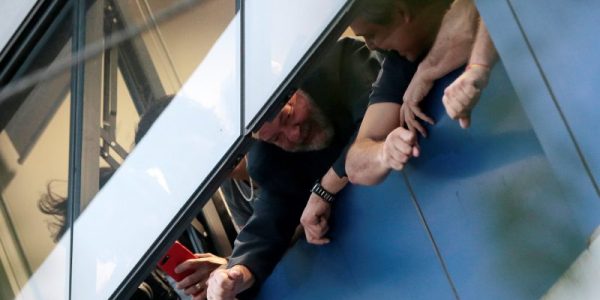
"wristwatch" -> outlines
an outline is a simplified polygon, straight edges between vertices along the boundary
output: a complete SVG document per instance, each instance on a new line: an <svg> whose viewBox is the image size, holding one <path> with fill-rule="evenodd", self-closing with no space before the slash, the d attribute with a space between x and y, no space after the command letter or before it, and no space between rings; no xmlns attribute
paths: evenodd
<svg viewBox="0 0 600 300"><path fill-rule="evenodd" d="M332 204L335 199L335 195L324 189L320 183L320 179L315 182L315 183L311 189L311 192L317 195L326 201L327 202Z"/></svg>

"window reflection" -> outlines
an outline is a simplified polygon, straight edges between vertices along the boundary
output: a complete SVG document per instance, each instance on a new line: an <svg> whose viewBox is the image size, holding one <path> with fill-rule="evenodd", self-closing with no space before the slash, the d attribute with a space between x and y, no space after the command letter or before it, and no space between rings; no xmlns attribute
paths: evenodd
<svg viewBox="0 0 600 300"><path fill-rule="evenodd" d="M55 242L63 232L64 214L67 203L63 201L68 189L68 170L70 126L70 72L64 72L52 78L36 84L0 103L0 266L3 274L0 279L1 294L6 293L17 295L27 282L29 278L42 264L46 258L55 248ZM65 10L56 20L47 33L47 40L34 48L34 55L25 61L18 73L22 77L42 68L52 66L69 56L71 47L69 39L71 31L70 12ZM54 273L63 275L68 268L67 264L54 265ZM67 277L56 290L64 290L67 285ZM67 252L61 252L60 256L66 261Z"/></svg>
<svg viewBox="0 0 600 300"><path fill-rule="evenodd" d="M142 2L104 1L93 2L87 12L86 47L96 45L107 37L137 26L152 25L150 29L86 61L83 131L82 199L69 199L69 137L71 116L70 69L65 71L18 94L0 104L0 245L0 286L9 299L16 295L45 260L59 241L68 249L69 239L67 216L73 200L80 201L81 210L85 209L98 191L126 159L129 154L160 113L150 116L145 124L140 123L141 116L151 113L152 108L177 92L203 59L233 17L235 2L214 0L191 2L188 9L177 13L162 23L156 23L157 18L162 12L182 3L163 0L151 0ZM72 18L69 11L64 11L46 34L45 44L39 44L18 73L25 77L51 65L53 61L63 61L71 55ZM60 271L55 270L54 274L68 274L69 266L66 262ZM69 287L65 278L65 284L59 284L58 289ZM67 256L59 261L68 262L69 253L62 251ZM189 31L198 33L190 38ZM55 294L67 295L66 290Z"/></svg>

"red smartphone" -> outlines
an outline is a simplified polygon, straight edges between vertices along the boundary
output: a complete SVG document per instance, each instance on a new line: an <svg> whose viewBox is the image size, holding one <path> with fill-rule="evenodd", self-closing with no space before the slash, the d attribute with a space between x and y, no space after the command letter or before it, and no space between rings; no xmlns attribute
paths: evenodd
<svg viewBox="0 0 600 300"><path fill-rule="evenodd" d="M196 258L193 253L180 243L177 240L173 245L168 251L160 260L158 264L158 267L178 282L194 272L189 271L182 273L175 273L174 268L186 260Z"/></svg>

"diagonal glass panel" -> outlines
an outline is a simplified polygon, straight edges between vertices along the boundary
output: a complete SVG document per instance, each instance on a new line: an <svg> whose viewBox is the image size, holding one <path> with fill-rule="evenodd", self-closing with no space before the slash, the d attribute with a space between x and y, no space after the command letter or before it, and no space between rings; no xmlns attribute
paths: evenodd
<svg viewBox="0 0 600 300"><path fill-rule="evenodd" d="M72 289L72 299L108 299L154 242L175 217L203 180L208 177L214 168L239 136L239 92L238 51L239 25L235 18L209 53L204 61L190 77L141 142L81 215L75 225L74 238L73 277L79 281Z"/></svg>
<svg viewBox="0 0 600 300"><path fill-rule="evenodd" d="M73 230L72 272L71 299L108 299L125 279L184 206L198 187L208 176L240 135L239 66L239 22L235 18L226 28L215 26L209 30L219 30L222 34L198 68L184 76L189 78L156 122L102 189L84 209L75 224ZM57 272L56 266L67 266L70 244L67 238L62 238L56 246L57 250L50 253L28 283L29 289L18 296L19 299L62 299L68 297L68 291L56 294L57 287L68 288L64 280L69 278L67 272ZM138 116L128 99L129 95L123 92L123 79L120 75L115 78L116 102L110 105L118 111L116 122L119 126L115 133L116 142L129 151L132 137L126 138L121 130L126 129L124 121L128 124L137 122ZM189 48L188 63L200 64L201 58L194 56L194 48ZM233 13L231 9L229 14L220 14L232 20ZM101 167L106 167L106 161L101 161ZM98 80L91 76L85 80ZM67 230L65 237L70 235L71 231ZM121 119L128 115L131 119Z"/></svg>
<svg viewBox="0 0 600 300"><path fill-rule="evenodd" d="M244 55L245 121L248 128L257 114L265 105L267 101L290 74L299 62L344 6L353 1L339 0L326 1L314 0L292 1L264 0L252 0L244 2Z"/></svg>

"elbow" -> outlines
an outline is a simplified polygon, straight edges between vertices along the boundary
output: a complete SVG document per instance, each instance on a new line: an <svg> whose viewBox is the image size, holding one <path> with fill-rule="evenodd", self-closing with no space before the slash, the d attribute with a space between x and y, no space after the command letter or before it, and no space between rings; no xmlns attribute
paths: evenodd
<svg viewBox="0 0 600 300"><path fill-rule="evenodd" d="M382 181L381 179L367 176L363 176L365 175L359 173L359 174L350 175L350 172L348 175L349 180L352 184L359 185L370 186L378 184Z"/></svg>
<svg viewBox="0 0 600 300"><path fill-rule="evenodd" d="M359 185L364 185L368 186L375 185L381 182L382 180L376 176L372 176L368 171L353 164L347 162L346 168L346 172L349 180L352 184Z"/></svg>

